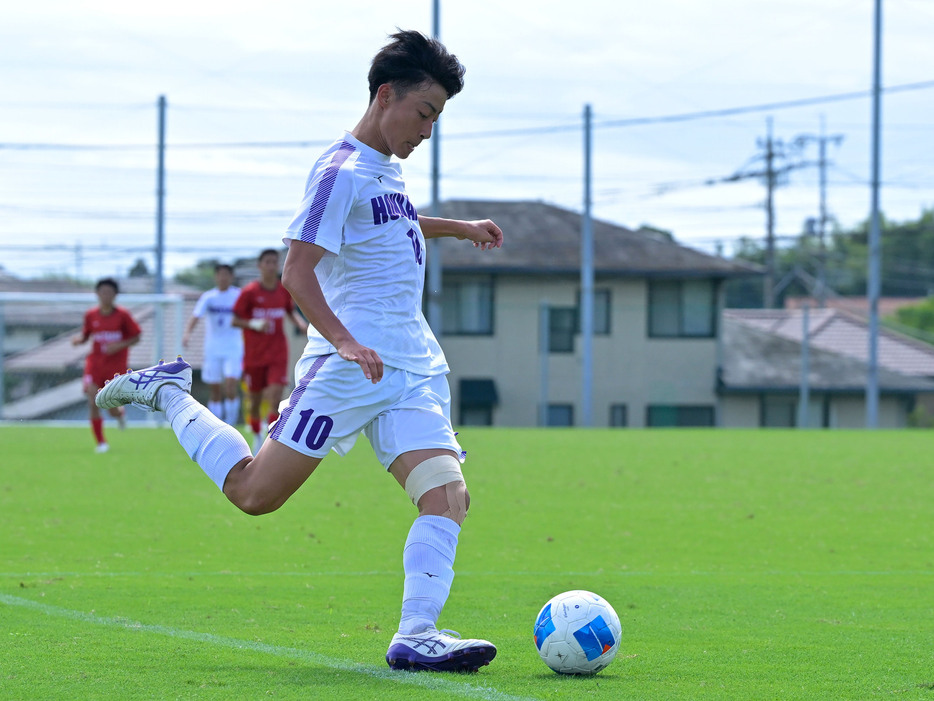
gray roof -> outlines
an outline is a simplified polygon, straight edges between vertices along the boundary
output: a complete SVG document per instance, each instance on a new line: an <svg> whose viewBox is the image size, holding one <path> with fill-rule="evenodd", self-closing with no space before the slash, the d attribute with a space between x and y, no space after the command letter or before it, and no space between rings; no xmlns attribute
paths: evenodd
<svg viewBox="0 0 934 701"><path fill-rule="evenodd" d="M504 232L504 246L496 251L479 251L466 242L447 239L439 240L444 268L449 272L470 272L532 274L578 274L580 269L580 250L582 214L537 201L451 200L441 203L439 216L454 219L492 219ZM727 278L762 274L759 266L724 259L678 244L662 234L648 230L633 231L624 227L594 219L593 223L595 271L598 275L636 277L710 277Z"/></svg>
<svg viewBox="0 0 934 701"><path fill-rule="evenodd" d="M719 389L721 393L730 394L769 391L797 392L801 382L802 344L725 314L722 326L723 355ZM843 393L861 393L865 391L868 369L867 363L859 359L812 347L809 351L809 386L812 391ZM910 394L934 391L934 381L879 367L879 387L881 392Z"/></svg>
<svg viewBox="0 0 934 701"><path fill-rule="evenodd" d="M808 316L808 333L810 346L868 363L868 323L864 318L840 309L810 309ZM934 378L934 346L881 326L878 339L878 361L880 366L903 374ZM799 309L732 309L724 311L724 317L798 343L803 339L803 312Z"/></svg>

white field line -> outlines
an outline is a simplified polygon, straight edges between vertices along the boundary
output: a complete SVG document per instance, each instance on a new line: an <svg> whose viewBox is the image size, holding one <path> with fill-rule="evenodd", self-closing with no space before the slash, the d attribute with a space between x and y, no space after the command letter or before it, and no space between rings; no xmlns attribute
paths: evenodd
<svg viewBox="0 0 934 701"><path fill-rule="evenodd" d="M838 576L842 577L861 576L921 576L925 577L934 576L934 569L922 570L832 570L826 571L768 570L756 572L710 571L689 570L672 572L628 571L613 572L601 571L482 571L457 571L457 577L536 577L540 578L567 577L601 577L609 579L616 577L751 577L800 576ZM238 571L217 571L166 572L146 571L92 571L72 572L66 571L44 572L0 572L0 577L28 579L37 577L50 579L70 577L83 578L150 577L182 578L205 577L325 577L401 576L399 571L291 571L286 572Z"/></svg>
<svg viewBox="0 0 934 701"><path fill-rule="evenodd" d="M228 648L262 653L296 660L343 671L361 674L393 682L411 685L486 701L535 701L534 697L514 696L492 688L454 681L448 676L429 673L411 673L329 657L309 650L279 646L158 625L145 624L128 619L98 616L84 612L40 603L0 593L0 603L34 610L53 617L64 618L90 624L155 634Z"/></svg>

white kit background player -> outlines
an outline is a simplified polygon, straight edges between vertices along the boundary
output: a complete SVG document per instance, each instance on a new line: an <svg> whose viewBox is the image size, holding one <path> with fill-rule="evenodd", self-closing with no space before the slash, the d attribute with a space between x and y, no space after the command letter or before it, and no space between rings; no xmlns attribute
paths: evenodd
<svg viewBox="0 0 934 701"><path fill-rule="evenodd" d="M228 264L217 264L214 269L215 287L203 293L198 299L183 336L183 346L187 348L192 334L200 319L205 319L204 346L203 350L202 379L209 386L210 398L207 406L214 415L231 425L236 425L240 412L239 386L242 370L244 348L242 330L232 325L233 309L241 290L234 283L234 269Z"/></svg>
<svg viewBox="0 0 934 701"><path fill-rule="evenodd" d="M453 563L461 527L470 501L460 464L461 452L450 423L450 400L445 357L420 311L425 269L425 237L445 236L468 240L483 250L502 246L503 232L490 220L468 222L419 216L406 195L400 167L390 156L404 159L428 137L447 100L462 89L464 68L440 43L415 32L398 32L374 58L369 72L370 102L357 128L336 141L317 162L307 182L305 198L288 231L289 250L281 280L309 321L307 348L295 368L296 385L255 459L241 434L216 419L189 395L191 368L182 359L118 377L101 390L96 401L103 408L132 402L164 411L185 450L239 509L254 515L276 510L301 486L331 449L343 455L363 431L380 461L419 508L403 548L404 583L401 622L385 656L391 668L442 671L473 671L493 660L497 648L485 640L463 638L435 628L454 579Z"/></svg>

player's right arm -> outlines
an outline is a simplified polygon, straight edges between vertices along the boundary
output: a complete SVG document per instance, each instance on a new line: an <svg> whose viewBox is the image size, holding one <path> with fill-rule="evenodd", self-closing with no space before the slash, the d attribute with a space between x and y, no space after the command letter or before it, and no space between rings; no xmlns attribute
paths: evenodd
<svg viewBox="0 0 934 701"><path fill-rule="evenodd" d="M187 325L183 336L182 343L183 347L187 347L189 345L190 337L196 326L200 318L196 316L191 316Z"/></svg>
<svg viewBox="0 0 934 701"><path fill-rule="evenodd" d="M316 275L312 272L327 251L318 245L292 239L283 270L282 283L308 320L329 343L334 346L340 356L346 360L355 362L360 366L366 377L374 383L379 382L383 374L383 363L376 351L359 344L333 312L325 299Z"/></svg>

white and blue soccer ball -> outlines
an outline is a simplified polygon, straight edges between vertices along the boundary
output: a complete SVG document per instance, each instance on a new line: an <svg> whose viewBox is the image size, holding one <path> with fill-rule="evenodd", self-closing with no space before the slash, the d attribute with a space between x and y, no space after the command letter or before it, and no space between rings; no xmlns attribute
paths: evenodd
<svg viewBox="0 0 934 701"><path fill-rule="evenodd" d="M534 640L540 656L547 666L559 674L582 675L595 674L605 668L614 658L619 648L621 633L620 621L612 606L605 600L592 592L581 590L573 590L557 595L546 603L537 617L534 629Z"/></svg>

